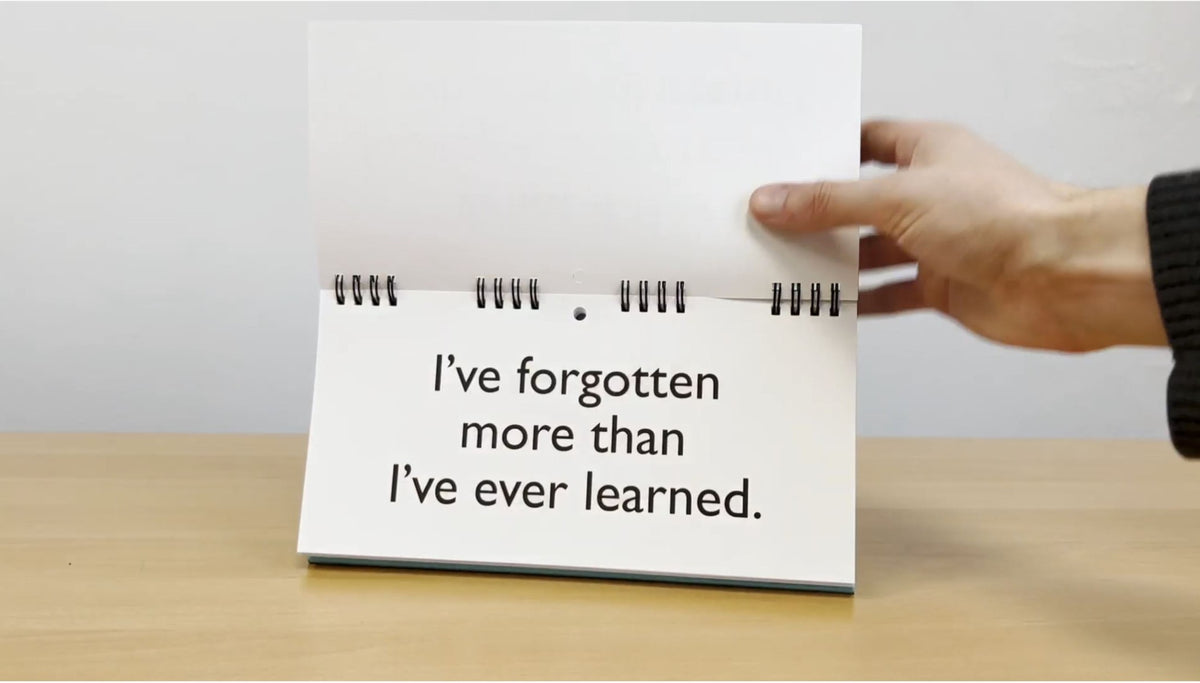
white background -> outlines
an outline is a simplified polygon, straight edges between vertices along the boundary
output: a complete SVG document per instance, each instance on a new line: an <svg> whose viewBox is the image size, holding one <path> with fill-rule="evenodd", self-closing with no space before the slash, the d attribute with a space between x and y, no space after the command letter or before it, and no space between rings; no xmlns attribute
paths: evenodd
<svg viewBox="0 0 1200 683"><path fill-rule="evenodd" d="M968 124L1038 170L1061 180L1091 185L1145 183L1156 173L1200 165L1200 4L777 4L411 5L169 4L0 5L0 285L0 430L304 432L308 425L316 330L315 239L308 221L306 193L306 20L313 19L434 18L592 18L827 21L863 23L863 114L945 118ZM951 323L923 314L860 324L859 422L862 435L1163 437L1167 351L1122 349L1077 358L1005 349L976 340ZM779 64L778 84L787 88L789 70L821 66Z"/></svg>

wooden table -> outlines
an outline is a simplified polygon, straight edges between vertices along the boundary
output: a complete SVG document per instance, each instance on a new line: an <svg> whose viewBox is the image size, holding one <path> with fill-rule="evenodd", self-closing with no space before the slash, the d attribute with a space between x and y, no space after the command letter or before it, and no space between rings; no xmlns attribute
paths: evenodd
<svg viewBox="0 0 1200 683"><path fill-rule="evenodd" d="M0 435L0 678L860 678L1200 678L1200 464L1179 459L1164 442L863 440L859 458L859 592L855 597L582 580L346 568L310 568L294 551L304 452L304 437L52 435Z"/></svg>

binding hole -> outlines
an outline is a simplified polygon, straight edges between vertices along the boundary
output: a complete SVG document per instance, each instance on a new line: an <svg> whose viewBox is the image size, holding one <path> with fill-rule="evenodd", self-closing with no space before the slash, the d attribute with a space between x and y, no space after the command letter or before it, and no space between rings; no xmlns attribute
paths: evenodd
<svg viewBox="0 0 1200 683"><path fill-rule="evenodd" d="M352 293L355 305L361 305L363 301L361 286L361 275L352 275Z"/></svg>
<svg viewBox="0 0 1200 683"><path fill-rule="evenodd" d="M576 321L581 321L585 319L587 314L586 309L582 307L576 307L573 312L573 316Z"/></svg>
<svg viewBox="0 0 1200 683"><path fill-rule="evenodd" d="M345 305L344 279L342 274L336 274L335 279L334 288L336 301L340 305Z"/></svg>

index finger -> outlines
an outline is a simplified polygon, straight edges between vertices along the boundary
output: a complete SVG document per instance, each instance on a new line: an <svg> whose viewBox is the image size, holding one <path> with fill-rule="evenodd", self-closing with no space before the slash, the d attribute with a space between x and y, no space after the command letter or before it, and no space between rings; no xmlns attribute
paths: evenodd
<svg viewBox="0 0 1200 683"><path fill-rule="evenodd" d="M961 138L962 129L957 125L941 122L929 121L869 120L862 123L860 142L860 161L864 163L872 161L906 167L912 163L920 148L922 161L927 161L952 148L952 143Z"/></svg>

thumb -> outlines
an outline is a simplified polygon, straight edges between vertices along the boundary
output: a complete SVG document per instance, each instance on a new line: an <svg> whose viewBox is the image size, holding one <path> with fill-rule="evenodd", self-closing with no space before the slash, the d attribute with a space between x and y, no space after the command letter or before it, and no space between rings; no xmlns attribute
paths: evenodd
<svg viewBox="0 0 1200 683"><path fill-rule="evenodd" d="M750 209L755 218L765 226L781 230L806 232L861 225L877 225L881 216L885 216L891 203L887 186L888 176L863 180L838 182L828 181L797 184L773 184L758 188L750 197Z"/></svg>

